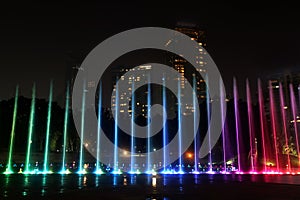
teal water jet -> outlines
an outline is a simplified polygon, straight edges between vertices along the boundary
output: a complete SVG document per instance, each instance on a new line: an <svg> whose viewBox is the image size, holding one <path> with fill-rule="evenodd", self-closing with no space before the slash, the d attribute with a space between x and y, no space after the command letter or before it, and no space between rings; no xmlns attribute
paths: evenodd
<svg viewBox="0 0 300 200"><path fill-rule="evenodd" d="M35 85L34 83L32 90L32 98L31 102L30 115L28 131L28 135L27 150L25 165L25 170L24 172L25 174L30 173L30 160L31 150L32 138L34 123L35 105Z"/></svg>
<svg viewBox="0 0 300 200"><path fill-rule="evenodd" d="M101 165L100 160L101 151L100 153L101 132L101 127L102 105L102 83L100 80L99 91L98 108L98 119L97 124L98 122L97 133L97 154L96 169L95 173L97 174L101 174L104 172L101 170L100 163Z"/></svg>
<svg viewBox="0 0 300 200"><path fill-rule="evenodd" d="M46 139L44 155L44 166L43 173L49 173L48 170L48 161L49 145L50 129L51 119L52 103L52 97L53 87L53 83L51 80L50 85L49 96L48 109L47 120L46 135Z"/></svg>
<svg viewBox="0 0 300 200"><path fill-rule="evenodd" d="M81 125L80 142L80 151L79 164L79 168L78 173L80 174L84 174L85 172L85 170L83 168L83 162L84 164L83 157L84 152L83 145L84 130L85 120L85 102L86 96L85 98L86 88L86 84L84 80L83 85L83 90L81 110Z"/></svg>
<svg viewBox="0 0 300 200"><path fill-rule="evenodd" d="M63 140L63 151L62 162L62 166L61 173L67 173L65 165L66 165L66 149L67 139L68 123L69 107L69 85L67 84L66 94L65 107L64 125Z"/></svg>
<svg viewBox="0 0 300 200"><path fill-rule="evenodd" d="M7 168L5 172L5 174L9 174L13 173L12 166L12 155L14 143L15 131L16 118L17 114L18 100L18 85L16 88L15 97L14 106L13 117L11 133L10 145L9 148L8 161Z"/></svg>

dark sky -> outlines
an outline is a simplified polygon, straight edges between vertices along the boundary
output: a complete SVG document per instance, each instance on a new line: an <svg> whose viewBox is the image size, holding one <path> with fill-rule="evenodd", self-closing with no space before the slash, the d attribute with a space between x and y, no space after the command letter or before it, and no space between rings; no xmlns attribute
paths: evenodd
<svg viewBox="0 0 300 200"><path fill-rule="evenodd" d="M16 84L20 84L21 95L30 96L32 83L36 81L38 97L47 97L49 80L54 79L55 96L60 96L64 88L65 79L67 76L68 58L70 54L84 57L97 45L105 39L115 34L128 29L146 26L155 26L173 28L178 21L186 21L196 23L207 32L207 50L217 64L225 81L226 87L231 88L232 77L235 75L243 88L244 78L249 77L251 82L255 82L257 77L263 78L267 75L288 70L296 70L300 68L300 26L299 7L295 5L289 5L282 3L265 5L257 4L230 5L226 3L218 4L210 4L201 2L183 1L179 4L174 2L167 5L161 5L157 2L130 1L131 3L124 1L109 1L110 3L99 2L88 3L84 1L80 3L73 2L69 3L53 2L43 4L37 1L29 2L27 1L21 4L14 2L9 5L0 5L0 65L1 69L0 78L0 99L6 99L13 95Z"/></svg>

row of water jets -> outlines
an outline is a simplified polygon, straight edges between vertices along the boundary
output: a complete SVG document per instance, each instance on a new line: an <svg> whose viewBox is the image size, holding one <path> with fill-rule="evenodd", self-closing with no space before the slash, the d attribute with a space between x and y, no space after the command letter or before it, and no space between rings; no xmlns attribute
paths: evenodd
<svg viewBox="0 0 300 200"><path fill-rule="evenodd" d="M271 126L273 141L273 149L268 146L267 139L270 135L268 135L267 128L265 98L263 94L262 85L260 80L258 80L258 96L260 133L257 133L255 128L252 98L249 81L246 81L247 115L249 130L250 162L250 173L291 173L300 172L298 168L300 165L300 154L297 121L298 112L295 94L292 83L289 86L289 96L294 129L293 135L295 140L298 162L298 166L292 170L290 154L287 152L287 160L284 166L280 166L280 153L277 147L279 128L278 122L281 120L286 148L289 146L289 138L292 134L288 129L288 118L284 93L282 84L279 82L279 105L275 103L274 89L270 80L269 84L269 106ZM237 160L236 165L237 173L244 173L241 158L241 145L243 145L241 139L241 130L238 88L236 79L234 79L233 84L236 146L236 154ZM32 90L32 94L29 123L28 128L28 141L24 171L20 170L20 173L28 174L37 173L31 169L32 163L31 156L32 152L31 149L34 125L36 90L34 85ZM135 160L134 156L130 156L130 173L185 173L182 167L183 163L182 157L180 156L177 163L178 171L170 170L166 163L168 152L164 147L163 154L162 169L158 171L152 167L151 159L148 155L145 171L141 172L135 169ZM63 135L61 170L59 173L65 174L70 173L66 159L66 149L68 129L70 92L67 86L66 96ZM43 169L42 173L52 173L49 169L49 144L51 120L53 85L51 81L49 93L48 109ZM12 160L14 150L15 130L18 107L18 88L17 86L15 96L12 125L6 171L3 173L8 174L14 173ZM118 163L119 154L117 140L118 142L118 119L119 109L118 100L119 98L118 89L116 86L116 100L114 137L115 145L113 157L113 169L112 173L121 173ZM100 82L99 92L97 147L97 158L95 173L99 174L103 174L103 168L100 160L101 148L100 143L101 139L100 135L102 104L102 85ZM84 115L85 105L85 92L83 92L82 101L82 105L81 130L79 134L81 140L78 165L78 173L82 174L87 172L85 168L83 139L85 119ZM224 127L222 132L223 164L223 173L228 173L226 163L233 157L227 157L228 146L227 135L229 134ZM194 149L193 158L194 162L193 169L193 173L199 173L199 163L198 148L200 143L198 134L196 133L194 143ZM179 155L183 155L181 145L181 141L183 137L183 130L181 130L181 116L179 113L178 118L178 129L179 139L178 150ZM213 168L214 159L211 150L208 156L208 173L214 173ZM148 107L147 115L150 116L151 94L151 87L148 83L147 101ZM210 108L211 102L210 98L206 98L208 124L211 119ZM168 143L168 128L164 127L163 132L163 147ZM167 108L166 92L166 88L162 87L163 107ZM267 163L274 158L276 170L269 171ZM135 141L133 132L131 135L131 152L134 152ZM133 93L131 103L132 113L135 113L135 97ZM196 105L197 94L193 93L193 100L194 108L200 105ZM259 169L259 155L263 160L263 169ZM147 141L147 151L150 152L151 146L149 138ZM258 152L257 145L258 141L262 145L261 152ZM181 103L179 97L178 102L178 111L181 112ZM194 92L196 90L196 81L194 76L193 83ZM221 91L220 98L225 99L225 94ZM221 105L221 111L224 112L225 105ZM133 127L134 119L134 115L132 114L132 125ZM164 113L163 117L165 122L167 117ZM134 91L134 81L132 84L132 91ZM227 121L222 117L223 124ZM299 105L300 103L300 88L299 90ZM179 85L178 94L181 94ZM197 128L195 121L194 128ZM276 110L280 111L280 116ZM197 133L199 130L193 130ZM150 120L149 116L146 120ZM147 133L150 134L150 129Z"/></svg>

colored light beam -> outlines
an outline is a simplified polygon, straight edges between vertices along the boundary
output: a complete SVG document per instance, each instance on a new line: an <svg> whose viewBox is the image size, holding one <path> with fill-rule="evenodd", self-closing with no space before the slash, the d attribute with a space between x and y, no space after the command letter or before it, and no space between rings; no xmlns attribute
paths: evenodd
<svg viewBox="0 0 300 200"><path fill-rule="evenodd" d="M225 109L224 103L222 102L226 102L226 98L223 89L222 91L223 85L222 86L222 81L220 78L219 82L220 86L220 95L221 111L221 118L223 126L222 133L222 139L223 155L223 161L224 169L225 173L227 171L226 162L226 138L225 133L226 135L225 128L225 119L226 113L224 113Z"/></svg>
<svg viewBox="0 0 300 200"><path fill-rule="evenodd" d="M163 106L165 110L165 112L163 114L163 121L165 122L163 130L163 159L163 163L164 171L162 172L166 172L167 168L166 170L167 151L167 146L166 148L167 142L168 132L167 115L167 105L166 88L165 75L163 78L163 95L162 93L163 101Z"/></svg>
<svg viewBox="0 0 300 200"><path fill-rule="evenodd" d="M236 135L237 151L238 168L239 173L241 170L241 164L240 155L241 157L240 150L240 140L239 135L240 137L239 119L239 113L238 94L237 83L235 77L233 81L234 89L234 103L235 117L235 121Z"/></svg>
<svg viewBox="0 0 300 200"><path fill-rule="evenodd" d="M9 150L8 159L8 163L7 168L5 173L13 173L12 166L12 155L14 143L15 131L16 118L17 114L18 100L18 86L16 87L15 96L14 106L13 117L11 133L10 143Z"/></svg>
<svg viewBox="0 0 300 200"><path fill-rule="evenodd" d="M81 124L80 141L80 153L79 164L79 168L78 173L83 174L85 173L85 170L83 168L83 162L84 164L83 158L84 154L83 143L84 132L85 118L85 102L86 96L85 98L86 92L86 83L87 82L83 81L83 93L82 98L81 119Z"/></svg>
<svg viewBox="0 0 300 200"><path fill-rule="evenodd" d="M118 166L118 123L119 107L119 98L118 83L116 82L115 88L116 92L115 109L115 116L114 133L114 165L114 169L113 173L118 174L119 171ZM118 81L118 76L117 79Z"/></svg>
<svg viewBox="0 0 300 200"><path fill-rule="evenodd" d="M208 128L207 133L208 133L209 149L209 172L212 172L212 153L211 138L210 123L211 119L210 108L210 97L209 90L208 86L207 86L206 87L206 96L207 112L207 122ZM205 78L206 85L207 85L208 85L209 81L208 76L207 74Z"/></svg>
<svg viewBox="0 0 300 200"><path fill-rule="evenodd" d="M63 150L62 163L62 167L61 172L63 173L67 173L65 165L66 165L66 149L67 139L68 123L69 107L69 84L67 84L66 92L65 107L64 124L64 130L63 135L64 133L63 140Z"/></svg>
<svg viewBox="0 0 300 200"><path fill-rule="evenodd" d="M289 89L290 87L290 95L292 110L293 119L294 123L292 124L294 124L294 128L296 143L297 152L298 162L298 167L300 167L300 152L299 143L298 134L297 117L297 108L294 92L293 86L290 82Z"/></svg>
<svg viewBox="0 0 300 200"><path fill-rule="evenodd" d="M179 159L179 168L178 173L183 173L182 168L182 115L182 111L181 94L181 79L182 78L178 77L178 139L179 137L178 143Z"/></svg>
<svg viewBox="0 0 300 200"><path fill-rule="evenodd" d="M150 110L151 104L151 89L150 78L150 74L149 73L148 78L147 101L147 173L151 172L152 168L151 170L151 153L150 154L151 150L151 108Z"/></svg>
<svg viewBox="0 0 300 200"><path fill-rule="evenodd" d="M135 139L134 141L135 133L135 101L135 97L134 93L135 89L134 79L133 77L132 84L132 90L131 88L132 93L131 102L131 149L130 172L133 173L134 173L135 160L134 158L135 148L134 150L135 144Z"/></svg>
<svg viewBox="0 0 300 200"><path fill-rule="evenodd" d="M262 80L258 79L258 90L259 108L260 122L261 126L262 144L263 156L263 160L264 172L268 171L267 170L267 169L266 162L267 164L266 158L266 154L265 137L265 131L264 114L264 100L262 90L261 81Z"/></svg>
<svg viewBox="0 0 300 200"><path fill-rule="evenodd" d="M249 81L247 78L246 83L246 90L247 102L248 120L249 129L250 147L250 154L251 172L253 172L257 169L256 168L254 160L255 159L254 156L253 141L255 137L254 136L253 120L252 103L250 87Z"/></svg>
<svg viewBox="0 0 300 200"><path fill-rule="evenodd" d="M289 142L287 129L286 118L285 104L283 90L282 84L280 82L279 87L280 103L281 113L283 125L284 134L285 138L285 146L289 151ZM289 152L287 152L288 166L288 168L287 166L289 173L291 170L291 164Z"/></svg>
<svg viewBox="0 0 300 200"><path fill-rule="evenodd" d="M197 126L199 122L195 119L197 119L197 114L196 109L197 111L197 106L198 106L196 102L197 98L197 91L196 80L196 76L197 75L193 74L193 100L194 120L194 173L198 173L198 140L198 126Z"/></svg>
<svg viewBox="0 0 300 200"><path fill-rule="evenodd" d="M48 159L49 145L50 129L51 119L52 103L52 95L53 87L53 83L51 80L50 87L49 96L48 109L47 120L46 135L46 139L44 155L44 168L43 172L46 173L48 173Z"/></svg>
<svg viewBox="0 0 300 200"><path fill-rule="evenodd" d="M271 81L269 81L269 95L271 116L271 123L273 135L273 139L275 151L276 165L277 172L279 172L279 158L277 144L277 137L276 120L276 113L274 100L273 89Z"/></svg>
<svg viewBox="0 0 300 200"><path fill-rule="evenodd" d="M100 81L99 89L98 110L98 119L97 124L98 122L97 137L97 154L96 169L96 173L99 174L103 173L100 167L100 157L101 153L100 151L101 135L101 131L102 109L102 81Z"/></svg>
<svg viewBox="0 0 300 200"><path fill-rule="evenodd" d="M27 149L25 165L25 169L24 173L30 173L30 160L31 152L32 136L34 124L35 105L35 85L34 83L32 90L32 98L31 103L30 116L28 130L28 140Z"/></svg>

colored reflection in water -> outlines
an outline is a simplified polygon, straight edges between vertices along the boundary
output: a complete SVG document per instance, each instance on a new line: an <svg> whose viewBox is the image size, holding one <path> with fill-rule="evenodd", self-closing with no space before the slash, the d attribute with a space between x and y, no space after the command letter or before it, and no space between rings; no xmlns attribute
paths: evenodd
<svg viewBox="0 0 300 200"><path fill-rule="evenodd" d="M130 176L130 183L131 185L135 185L136 183L136 176L134 175L132 176Z"/></svg>
<svg viewBox="0 0 300 200"><path fill-rule="evenodd" d="M30 185L29 179L29 175L25 175L24 182L24 188L22 194L22 196L27 196L28 194L29 189L28 188Z"/></svg>
<svg viewBox="0 0 300 200"><path fill-rule="evenodd" d="M79 175L78 178L78 189L82 189L82 175Z"/></svg>
<svg viewBox="0 0 300 200"><path fill-rule="evenodd" d="M117 176L115 176L117 175L113 176L113 186L117 186Z"/></svg>
<svg viewBox="0 0 300 200"><path fill-rule="evenodd" d="M99 186L99 176L96 176L95 181L95 187L98 188Z"/></svg>
<svg viewBox="0 0 300 200"><path fill-rule="evenodd" d="M30 199L38 199L41 197L51 197L56 195L57 197L72 193L76 195L76 192L81 192L80 189L95 189L100 187L107 188L104 190L97 190L100 195L108 191L121 191L119 190L125 191L129 188L128 192L133 188L139 190L141 186L148 199L163 199L168 193L171 195L177 194L182 195L190 192L192 188L201 190L202 187L206 185L212 185L208 187L214 187L214 184L228 184L237 183L241 184L258 183L272 183L300 185L300 175L284 175L280 176L276 175L245 175L239 174L217 175L210 174L204 175L158 175L154 176L150 175L96 175L92 174L80 175L63 175L55 174L49 175L40 174L36 175L8 175L0 177L0 199L8 198L13 199L27 198Z"/></svg>
<svg viewBox="0 0 300 200"><path fill-rule="evenodd" d="M41 196L45 196L47 189L47 176L45 175L43 175L42 181L42 185Z"/></svg>
<svg viewBox="0 0 300 200"><path fill-rule="evenodd" d="M8 174L6 177L5 175L5 180L4 191L3 195L4 197L8 197L8 189L10 181L10 177Z"/></svg>
<svg viewBox="0 0 300 200"><path fill-rule="evenodd" d="M183 192L184 188L183 187L183 182L182 175L179 175L179 183L180 187L179 185L179 191L182 192Z"/></svg>
<svg viewBox="0 0 300 200"><path fill-rule="evenodd" d="M157 184L157 180L156 177L152 177L152 187L156 188Z"/></svg>
<svg viewBox="0 0 300 200"><path fill-rule="evenodd" d="M127 177L125 175L123 178L123 186L127 186L128 185L127 182Z"/></svg>

